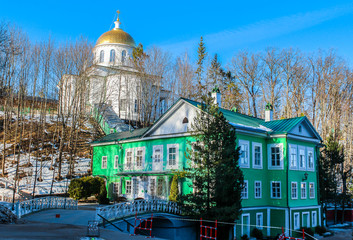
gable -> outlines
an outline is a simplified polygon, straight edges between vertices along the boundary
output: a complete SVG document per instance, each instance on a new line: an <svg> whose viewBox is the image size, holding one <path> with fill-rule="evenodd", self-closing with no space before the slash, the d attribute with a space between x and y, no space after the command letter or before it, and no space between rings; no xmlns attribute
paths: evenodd
<svg viewBox="0 0 353 240"><path fill-rule="evenodd" d="M321 140L321 138L309 121L307 118L304 118L303 121L299 122L287 133L302 137L318 139Z"/></svg>
<svg viewBox="0 0 353 240"><path fill-rule="evenodd" d="M154 136L171 134L175 134L186 133L188 129L190 129L192 123L195 117L196 117L197 109L196 107L188 103L183 100L180 100L163 115L146 134L146 136ZM183 120L187 117L188 123L183 123Z"/></svg>

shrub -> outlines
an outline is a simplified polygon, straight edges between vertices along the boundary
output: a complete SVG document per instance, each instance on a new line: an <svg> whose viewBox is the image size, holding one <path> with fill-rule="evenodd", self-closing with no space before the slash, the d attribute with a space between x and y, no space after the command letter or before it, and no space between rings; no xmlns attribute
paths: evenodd
<svg viewBox="0 0 353 240"><path fill-rule="evenodd" d="M251 233L251 236L256 238L257 239L263 239L263 235L262 231L256 228L254 228Z"/></svg>
<svg viewBox="0 0 353 240"><path fill-rule="evenodd" d="M241 240L249 240L248 236L249 235L245 234L241 237Z"/></svg>
<svg viewBox="0 0 353 240"><path fill-rule="evenodd" d="M323 226L316 226L315 229L315 233L316 233L322 236L323 234L323 233L327 232L327 229Z"/></svg>
<svg viewBox="0 0 353 240"><path fill-rule="evenodd" d="M105 182L102 178L88 176L90 177L84 177L77 179L73 179L70 183L68 192L70 197L76 200L83 199L85 199L93 195L95 196L100 204L105 204L109 203L109 199L107 197L107 193L106 189Z"/></svg>
<svg viewBox="0 0 353 240"><path fill-rule="evenodd" d="M178 182L178 176L176 175L174 175L172 181L170 191L169 200L175 202L177 202L179 193Z"/></svg>

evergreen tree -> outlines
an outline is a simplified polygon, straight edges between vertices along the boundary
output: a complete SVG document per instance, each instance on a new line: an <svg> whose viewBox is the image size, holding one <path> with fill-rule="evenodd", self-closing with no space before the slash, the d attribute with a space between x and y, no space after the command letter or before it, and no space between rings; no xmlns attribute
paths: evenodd
<svg viewBox="0 0 353 240"><path fill-rule="evenodd" d="M238 165L239 153L239 148L236 147L236 138L234 129L227 121L217 105L213 104L213 100L210 95L206 97L202 97L203 102L200 106L200 110L195 118L191 129L196 133L195 142L189 142L189 148L186 155L189 161L190 167L187 171L190 178L193 179L193 186L194 192L180 197L184 214L196 217L202 217L208 219L216 219L220 221L233 221L237 219L241 206L241 192L243 184L243 175Z"/></svg>
<svg viewBox="0 0 353 240"><path fill-rule="evenodd" d="M205 92L205 88L204 84L202 80L202 76L204 67L204 62L207 54L206 52L206 48L203 39L203 37L201 36L198 48L198 56L196 73L197 79L197 86L199 90L200 95L198 97L199 100L201 95L202 96L203 96Z"/></svg>

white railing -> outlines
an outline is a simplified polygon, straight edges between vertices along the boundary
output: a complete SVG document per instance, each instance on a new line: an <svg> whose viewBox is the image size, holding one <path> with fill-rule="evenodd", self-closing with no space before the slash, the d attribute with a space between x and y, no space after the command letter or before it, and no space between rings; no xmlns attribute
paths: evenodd
<svg viewBox="0 0 353 240"><path fill-rule="evenodd" d="M159 200L136 200L132 202L127 202L119 203L112 205L104 207L98 207L96 210L96 221L102 222L103 220L98 214L110 221L123 217L134 215L136 213L138 214L148 212L163 212L175 214L180 214L180 210L177 203L169 201Z"/></svg>
<svg viewBox="0 0 353 240"><path fill-rule="evenodd" d="M47 197L37 198L25 201L15 203L15 207L13 211L18 217L19 218L24 215L34 212L46 209L55 209L59 208L66 209L77 209L77 201L69 198L59 197L49 196Z"/></svg>

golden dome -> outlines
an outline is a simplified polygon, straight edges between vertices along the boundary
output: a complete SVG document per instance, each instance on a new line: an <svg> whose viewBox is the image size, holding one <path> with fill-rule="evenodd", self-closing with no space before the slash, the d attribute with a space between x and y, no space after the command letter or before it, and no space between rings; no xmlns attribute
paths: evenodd
<svg viewBox="0 0 353 240"><path fill-rule="evenodd" d="M122 30L123 29L118 28L114 28L114 29L105 33L101 35L97 41L96 45L98 45L108 43L116 43L125 44L130 46L135 47L135 42L133 38L127 33Z"/></svg>

